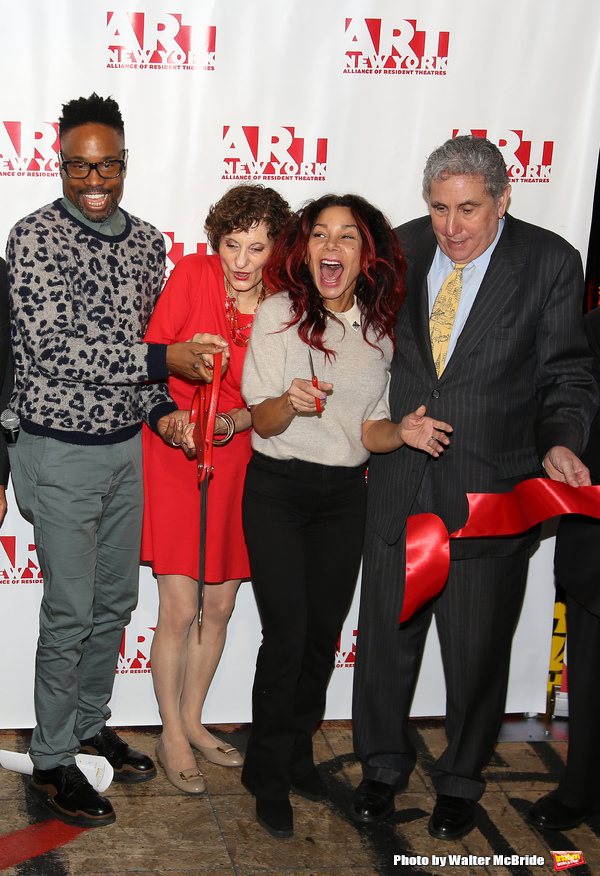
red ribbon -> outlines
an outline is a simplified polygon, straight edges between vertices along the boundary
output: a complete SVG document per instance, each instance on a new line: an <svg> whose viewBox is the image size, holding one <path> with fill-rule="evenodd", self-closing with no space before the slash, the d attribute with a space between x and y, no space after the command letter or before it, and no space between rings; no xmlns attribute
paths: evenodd
<svg viewBox="0 0 600 876"><path fill-rule="evenodd" d="M544 478L537 478L520 482L511 492L499 494L483 493L468 493L469 515L464 527L449 535L441 519L433 514L427 513L410 516L407 521L406 544L406 576L405 595L400 622L406 621L422 606L442 590L448 577L450 558L449 538L504 536L520 534L543 521L561 514L574 513L600 518L600 486L574 488L567 484Z"/></svg>

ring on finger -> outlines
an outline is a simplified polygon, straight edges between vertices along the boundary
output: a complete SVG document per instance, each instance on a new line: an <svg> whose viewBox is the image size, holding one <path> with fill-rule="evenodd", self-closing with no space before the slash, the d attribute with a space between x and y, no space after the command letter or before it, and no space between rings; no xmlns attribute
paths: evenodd
<svg viewBox="0 0 600 876"><path fill-rule="evenodd" d="M173 447L181 447L183 442L179 442L179 443L174 442L174 438L172 436L171 443Z"/></svg>

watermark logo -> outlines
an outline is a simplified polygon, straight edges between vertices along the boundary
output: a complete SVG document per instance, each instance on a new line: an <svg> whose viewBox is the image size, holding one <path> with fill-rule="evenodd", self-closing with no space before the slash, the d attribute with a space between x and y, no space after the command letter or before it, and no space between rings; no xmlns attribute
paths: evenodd
<svg viewBox="0 0 600 876"><path fill-rule="evenodd" d="M551 852L553 859L555 872L576 866L582 865L586 863L581 851L559 851L555 852Z"/></svg>
<svg viewBox="0 0 600 876"><path fill-rule="evenodd" d="M148 12L107 11L107 68L120 68L162 70L168 69L185 70L214 70L216 55L216 26L201 27L184 24L182 14L172 13L155 14Z"/></svg>
<svg viewBox="0 0 600 876"><path fill-rule="evenodd" d="M510 182L543 183L549 183L551 174L554 146L554 140L535 140L527 139L523 130L517 129L512 130L494 131L486 129L453 129L452 136L471 134L475 136L486 137L497 145L502 153L507 167Z"/></svg>
<svg viewBox="0 0 600 876"><path fill-rule="evenodd" d="M58 153L59 149L58 132L58 123L44 122L33 124L22 121L0 121L0 176L23 177L59 177Z"/></svg>
<svg viewBox="0 0 600 876"><path fill-rule="evenodd" d="M223 180L249 180L324 181L326 175L328 142L327 138L301 136L295 127L282 126L268 129L258 126L225 126L223 130L223 151L224 171L222 176Z"/></svg>
<svg viewBox="0 0 600 876"><path fill-rule="evenodd" d="M357 74L442 75L446 75L448 61L449 31L428 31L419 29L416 19L389 19L363 18L346 18L345 23L345 56L346 60L344 73Z"/></svg>
<svg viewBox="0 0 600 876"><path fill-rule="evenodd" d="M163 238L165 243L166 251L165 280L169 277L171 272L177 263L184 255L195 254L200 254L202 255L207 253L207 243L196 243L195 248L188 248L184 242L177 241L175 237L175 232L168 232L163 232Z"/></svg>
<svg viewBox="0 0 600 876"><path fill-rule="evenodd" d="M4 535L0 537L0 584L40 584L44 581L36 554L35 545L15 536Z"/></svg>
<svg viewBox="0 0 600 876"><path fill-rule="evenodd" d="M116 674L146 674L151 672L150 653L155 627L135 628L133 620L124 630L116 667Z"/></svg>
<svg viewBox="0 0 600 876"><path fill-rule="evenodd" d="M468 867L472 868L493 866L498 867L545 867L545 860L542 856L532 855L519 856L515 854L511 855L491 855L482 856L470 854L466 855L455 854L441 855L434 854L430 856L397 854L393 858L394 866L406 867L431 866L442 868L449 867L453 868L460 867Z"/></svg>

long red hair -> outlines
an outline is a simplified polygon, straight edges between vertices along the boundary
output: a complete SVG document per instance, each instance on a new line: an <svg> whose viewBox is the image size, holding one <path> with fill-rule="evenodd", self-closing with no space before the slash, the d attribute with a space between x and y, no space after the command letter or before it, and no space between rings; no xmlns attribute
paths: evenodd
<svg viewBox="0 0 600 876"><path fill-rule="evenodd" d="M263 270L263 278L270 293L287 291L291 300L292 317L287 327L297 325L298 334L306 344L333 357L335 352L324 347L323 337L328 317L337 319L336 315L327 309L315 286L306 262L308 244L312 230L321 212L329 207L345 207L350 209L361 235L362 245L360 260L361 272L356 284L355 295L362 314L362 332L366 342L376 347L366 336L370 328L378 341L388 336L395 345L394 329L398 311L405 296L403 280L405 265L398 240L389 222L380 210L358 195L349 194L341 196L331 194L308 202L288 220L276 242L270 257Z"/></svg>

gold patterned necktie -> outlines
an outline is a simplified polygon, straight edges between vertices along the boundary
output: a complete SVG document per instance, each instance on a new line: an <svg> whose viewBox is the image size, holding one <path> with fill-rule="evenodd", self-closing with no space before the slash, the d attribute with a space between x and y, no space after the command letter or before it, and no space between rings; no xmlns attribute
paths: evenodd
<svg viewBox="0 0 600 876"><path fill-rule="evenodd" d="M463 279L463 270L467 264L456 264L454 268L442 285L434 303L430 318L429 326L432 352L438 378L443 372L450 339L462 291Z"/></svg>

